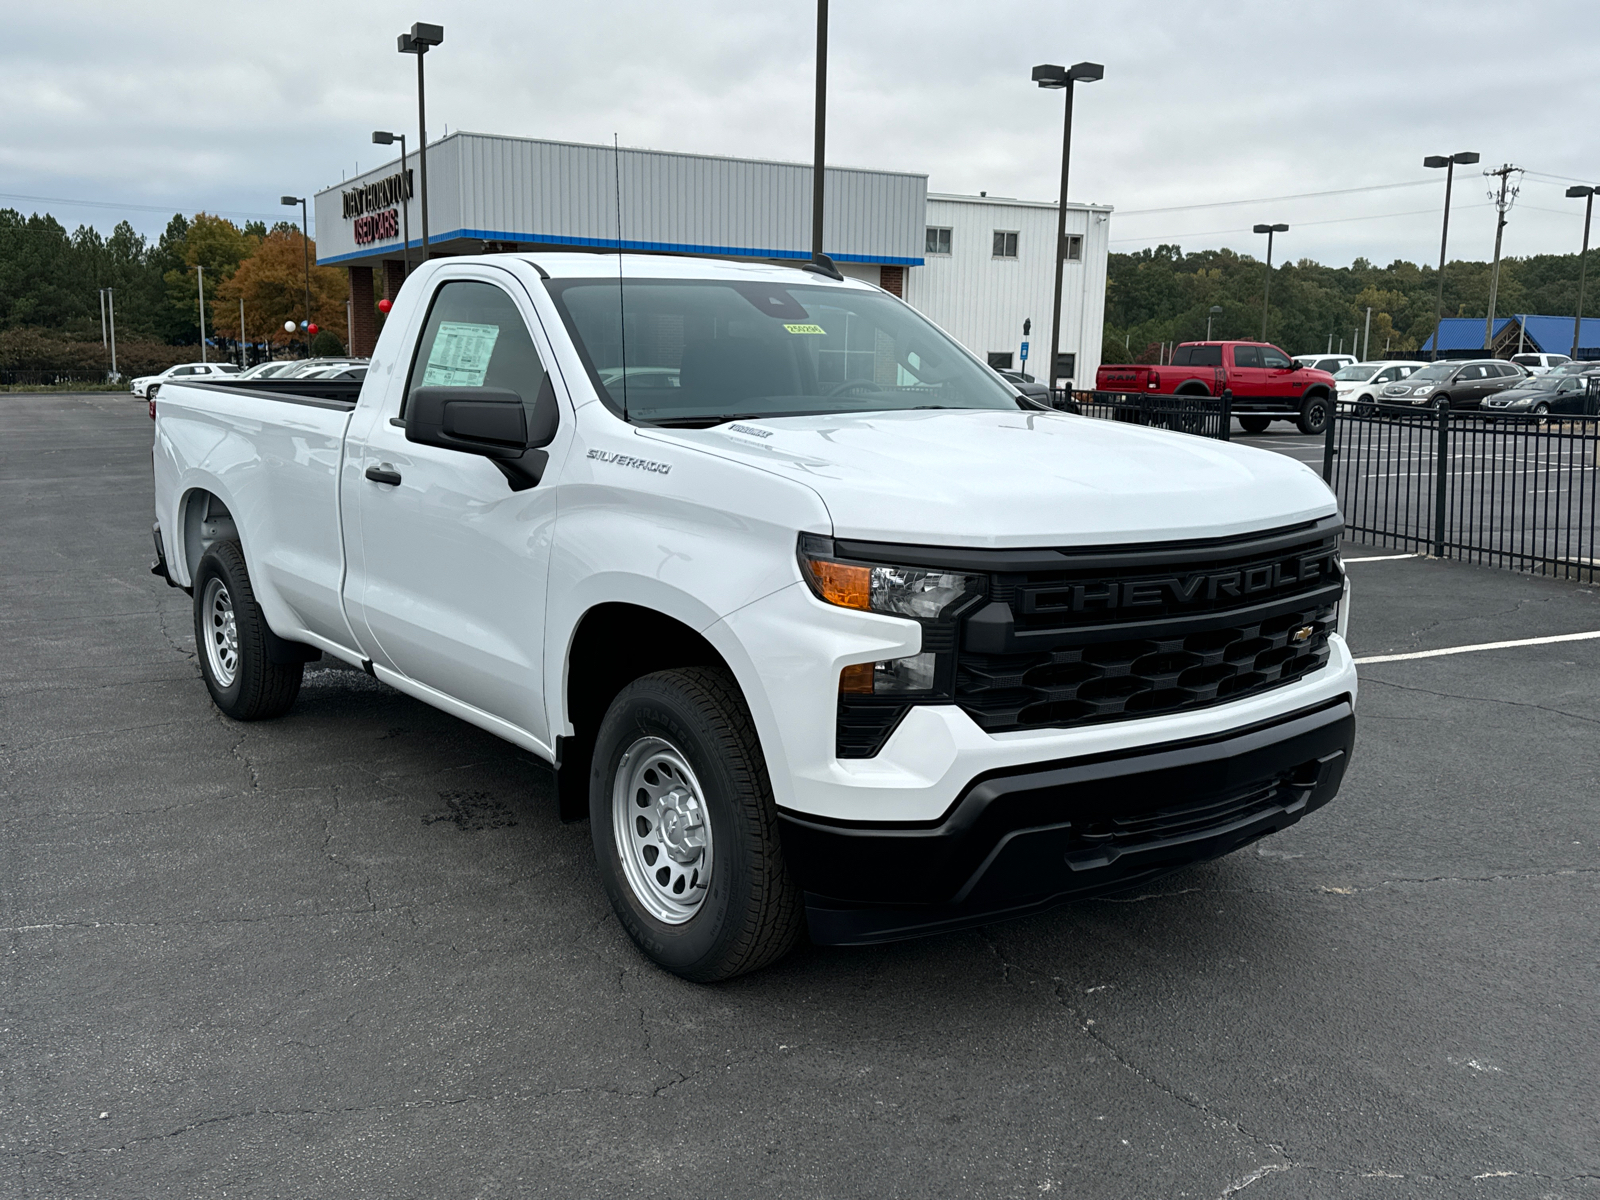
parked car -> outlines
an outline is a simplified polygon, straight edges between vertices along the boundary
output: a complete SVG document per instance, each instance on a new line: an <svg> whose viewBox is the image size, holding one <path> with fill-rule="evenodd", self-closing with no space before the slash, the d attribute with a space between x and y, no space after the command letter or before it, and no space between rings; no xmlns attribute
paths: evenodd
<svg viewBox="0 0 1600 1200"><path fill-rule="evenodd" d="M1387 384L1399 382L1427 364L1419 361L1386 360L1377 362L1354 363L1334 373L1338 401L1363 405L1362 411L1368 411Z"/></svg>
<svg viewBox="0 0 1600 1200"><path fill-rule="evenodd" d="M329 368L343 368L368 365L369 360L364 358L342 357L323 357L300 360L289 370L275 377L281 379L310 378Z"/></svg>
<svg viewBox="0 0 1600 1200"><path fill-rule="evenodd" d="M1572 361L1569 355L1552 353L1522 353L1513 355L1510 361L1524 367L1530 374L1541 375Z"/></svg>
<svg viewBox="0 0 1600 1200"><path fill-rule="evenodd" d="M1335 797L1353 750L1357 673L1343 635L1349 609L1336 496L1299 461L1246 446L1040 410L910 307L868 283L751 262L553 252L436 258L415 269L396 300L365 381L275 380L261 390L167 384L158 403L154 447L156 573L192 592L198 668L217 709L237 721L280 717L295 703L305 662L327 654L556 766L555 800L572 819L588 815L596 878L641 954L693 981L720 980L773 962L806 935L821 945L881 942L1044 910L1074 896L1127 887L1232 851L1301 820ZM676 369L680 386L622 393L602 373L633 364Z"/></svg>
<svg viewBox="0 0 1600 1200"><path fill-rule="evenodd" d="M1476 410L1485 397L1525 381L1529 376L1523 368L1512 362L1493 359L1436 361L1414 372L1403 381L1386 385L1381 394L1382 403L1424 406L1439 410Z"/></svg>
<svg viewBox="0 0 1600 1200"><path fill-rule="evenodd" d="M138 377L131 380L130 393L138 398L148 398L150 386L178 378L193 381L237 375L241 369L231 363L190 363L175 365L156 375Z"/></svg>
<svg viewBox="0 0 1600 1200"><path fill-rule="evenodd" d="M1546 374L1561 375L1587 375L1600 370L1600 360L1571 360L1558 366L1552 367Z"/></svg>
<svg viewBox="0 0 1600 1200"><path fill-rule="evenodd" d="M1280 348L1269 344L1250 342L1194 342L1176 346L1169 365L1103 364L1097 372L1096 390L1105 392L1183 395L1220 395L1225 388L1232 392L1232 411L1247 433L1260 433L1274 420L1293 420L1304 434L1323 433L1334 403L1334 383L1331 373L1297 366Z"/></svg>
<svg viewBox="0 0 1600 1200"><path fill-rule="evenodd" d="M1335 373L1349 366L1356 364L1358 360L1352 355L1338 354L1296 355L1293 360L1301 367Z"/></svg>
<svg viewBox="0 0 1600 1200"><path fill-rule="evenodd" d="M998 374L1026 397L1048 407L1052 407L1060 411L1077 414L1082 413L1080 407L1072 397L1070 390L1063 392L1060 399L1056 399L1047 385L1031 376L1011 369L995 368Z"/></svg>
<svg viewBox="0 0 1600 1200"><path fill-rule="evenodd" d="M1540 417L1552 414L1580 414L1590 411L1589 391L1591 378L1600 377L1600 373L1592 372L1588 375L1548 373L1531 378L1524 383L1493 394L1482 401L1481 409L1484 414L1529 414Z"/></svg>
<svg viewBox="0 0 1600 1200"><path fill-rule="evenodd" d="M274 360L255 365L239 372L234 378L239 379L259 379L279 377L299 367L303 360Z"/></svg>

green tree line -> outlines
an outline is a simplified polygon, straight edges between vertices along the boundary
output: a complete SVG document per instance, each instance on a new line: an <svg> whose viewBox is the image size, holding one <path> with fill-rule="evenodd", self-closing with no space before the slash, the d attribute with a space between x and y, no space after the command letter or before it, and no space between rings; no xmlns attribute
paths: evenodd
<svg viewBox="0 0 1600 1200"><path fill-rule="evenodd" d="M1184 253L1178 245L1161 245L1134 253L1109 255L1103 361L1155 361L1161 344L1205 339L1210 307L1222 307L1211 323L1213 339L1257 339L1261 336L1264 262L1226 249ZM1328 267L1307 259L1273 268L1266 338L1293 354L1321 352L1344 341L1345 351L1360 354L1351 337L1364 337L1367 306L1372 307L1370 353L1376 359L1385 351L1415 351L1433 334L1439 276L1435 268L1398 260L1384 268L1359 257L1350 267ZM1573 254L1502 259L1496 311L1500 317L1516 313L1571 315L1576 311L1580 256ZM1448 263L1445 273L1444 316L1486 317L1491 263L1459 260ZM1600 250L1590 251L1588 270L1591 295L1599 282ZM1600 315L1600 302L1585 305Z"/></svg>

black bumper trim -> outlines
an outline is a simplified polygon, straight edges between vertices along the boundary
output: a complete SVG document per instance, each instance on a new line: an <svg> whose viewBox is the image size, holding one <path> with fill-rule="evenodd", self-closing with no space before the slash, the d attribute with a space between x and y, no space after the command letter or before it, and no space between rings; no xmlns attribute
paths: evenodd
<svg viewBox="0 0 1600 1200"><path fill-rule="evenodd" d="M812 940L825 944L868 943L898 939L1040 910L1070 898L1120 890L1191 863L1222 855L1294 823L1335 796L1354 745L1354 712L1348 696L1250 729L1127 752L991 772L974 780L941 822L921 826L830 823L783 810L779 813L787 856L805 892Z"/></svg>

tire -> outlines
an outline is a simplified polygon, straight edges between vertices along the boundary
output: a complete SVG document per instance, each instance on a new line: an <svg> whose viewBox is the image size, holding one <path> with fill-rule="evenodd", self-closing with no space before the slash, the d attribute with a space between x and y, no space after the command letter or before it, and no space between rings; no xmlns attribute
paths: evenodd
<svg viewBox="0 0 1600 1200"><path fill-rule="evenodd" d="M234 720L251 721L280 717L293 706L301 686L304 662L273 663L268 656L266 622L254 597L242 551L235 541L215 542L201 560L194 577L194 618L197 655L206 685L217 708Z"/></svg>
<svg viewBox="0 0 1600 1200"><path fill-rule="evenodd" d="M1246 415L1239 417L1240 424L1245 432L1249 434L1259 434L1265 431L1271 423L1271 419L1267 417Z"/></svg>
<svg viewBox="0 0 1600 1200"><path fill-rule="evenodd" d="M1356 415L1363 418L1373 418L1377 412L1377 406L1371 395L1367 394L1360 397L1355 406Z"/></svg>
<svg viewBox="0 0 1600 1200"><path fill-rule="evenodd" d="M1325 432L1330 418L1331 403L1327 397L1319 394L1304 399L1296 424L1301 433L1307 435L1317 435Z"/></svg>
<svg viewBox="0 0 1600 1200"><path fill-rule="evenodd" d="M742 695L727 673L706 667L655 672L632 682L613 700L600 727L590 769L591 832L601 879L617 917L640 950L664 969L694 982L716 982L768 966L789 952L802 937L804 918L801 896L783 857L776 812L761 746Z"/></svg>
<svg viewBox="0 0 1600 1200"><path fill-rule="evenodd" d="M1432 402L1431 407L1433 413L1437 415L1442 414L1450 410L1451 406L1450 400L1448 396L1442 396L1437 398Z"/></svg>
<svg viewBox="0 0 1600 1200"><path fill-rule="evenodd" d="M1550 408L1549 403L1541 402L1534 406L1532 411L1533 419L1533 423L1541 426L1547 424L1549 420Z"/></svg>

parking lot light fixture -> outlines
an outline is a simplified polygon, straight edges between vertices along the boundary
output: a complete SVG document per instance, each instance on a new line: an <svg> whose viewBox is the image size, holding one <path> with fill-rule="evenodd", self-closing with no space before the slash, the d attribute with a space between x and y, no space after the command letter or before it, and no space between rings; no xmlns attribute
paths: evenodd
<svg viewBox="0 0 1600 1200"><path fill-rule="evenodd" d="M1481 156L1476 152L1461 152L1448 156L1429 155L1423 161L1424 167L1432 169L1443 168L1447 170L1447 179L1441 240L1441 250L1437 286L1436 323L1433 338L1434 345L1433 356L1436 361L1439 357L1443 310L1443 285L1454 165L1468 165L1477 163Z"/></svg>
<svg viewBox="0 0 1600 1200"><path fill-rule="evenodd" d="M1104 65L1085 61L1075 64L1071 68L1050 64L1033 67L1031 78L1040 88L1065 91L1065 106L1062 163L1054 267L1055 284L1046 378L1047 386L1053 391L1057 383L1064 265L1066 261L1066 218L1073 108L1074 83L1100 81L1104 76Z"/></svg>
<svg viewBox="0 0 1600 1200"><path fill-rule="evenodd" d="M1267 341L1267 325L1269 306L1273 248L1273 240L1275 233L1288 231L1289 225L1281 224L1256 224L1253 228L1253 232L1268 235L1268 240L1263 305L1263 315L1261 341Z"/></svg>
<svg viewBox="0 0 1600 1200"><path fill-rule="evenodd" d="M311 305L310 292L308 211L306 199L286 195L281 197L281 203L285 206L299 205L302 209L302 228L305 271L305 321L308 326L311 319ZM310 357L309 337L306 343L306 358Z"/></svg>
<svg viewBox="0 0 1600 1200"><path fill-rule="evenodd" d="M402 229L404 242L404 274L409 274L411 257L410 252L409 215L410 189L407 185L409 175L406 140L405 135L386 131L373 131L372 136L372 144L391 145L398 141L401 149L401 194Z"/></svg>
<svg viewBox="0 0 1600 1200"><path fill-rule="evenodd" d="M1580 275L1572 344L1569 357L1576 359L1578 354L1586 277L1586 263L1595 187L1584 185L1577 185L1567 188L1565 195L1569 198L1585 198L1586 206L1582 247L1580 254Z"/></svg>
<svg viewBox="0 0 1600 1200"><path fill-rule="evenodd" d="M417 68L417 86L419 125L419 185L421 193L420 215L421 219L421 257L424 264L429 258L429 231L427 153L425 102L424 58L429 49L441 45L444 39L443 25L420 23L414 23L410 32L398 35L397 48L400 53L416 55Z"/></svg>
<svg viewBox="0 0 1600 1200"><path fill-rule="evenodd" d="M1223 312L1222 306L1218 305L1212 305L1209 309L1208 314L1206 340L1210 342L1212 333L1212 321L1215 316Z"/></svg>

